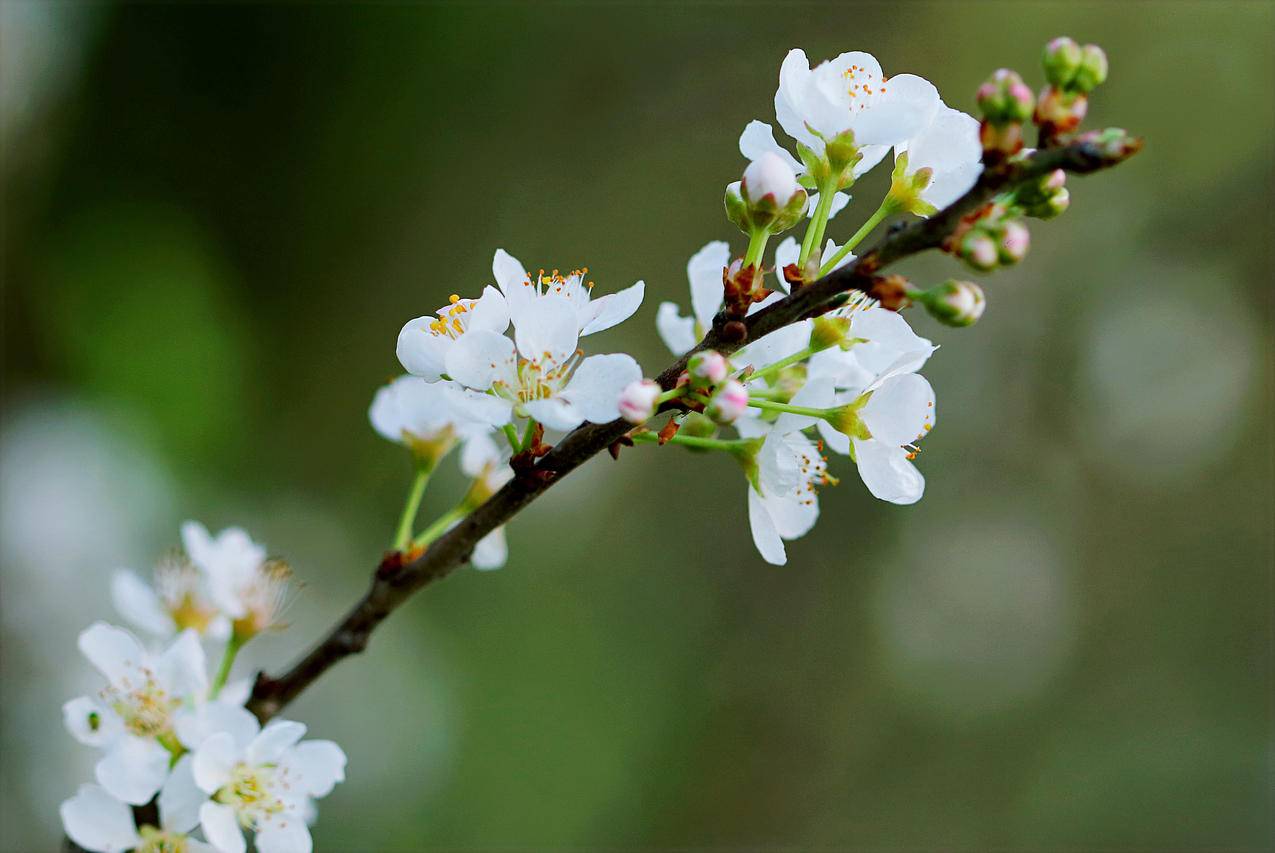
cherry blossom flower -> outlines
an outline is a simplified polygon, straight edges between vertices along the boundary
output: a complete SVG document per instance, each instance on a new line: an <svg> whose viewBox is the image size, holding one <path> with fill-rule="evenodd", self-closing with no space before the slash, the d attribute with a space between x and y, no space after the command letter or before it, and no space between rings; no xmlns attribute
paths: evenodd
<svg viewBox="0 0 1275 853"><path fill-rule="evenodd" d="M245 531L236 527L225 529L214 538L203 525L193 520L182 524L181 534L189 559L207 575L211 598L232 622L233 633L245 640L265 630L281 626L280 618L290 603L292 592L292 571L283 561L267 559L264 547L254 542Z"/></svg>
<svg viewBox="0 0 1275 853"><path fill-rule="evenodd" d="M194 752L191 766L196 786L212 798L199 807L199 819L205 838L220 853L245 853L244 828L255 832L254 845L260 853L310 853L312 842L306 819L315 799L328 795L337 783L343 781L346 756L337 744L326 740L300 741L307 729L302 723L275 719L259 730L251 731L246 738L222 731L207 738Z"/></svg>
<svg viewBox="0 0 1275 853"><path fill-rule="evenodd" d="M188 754L179 760L163 784L158 797L159 826L136 827L132 808L99 785L83 784L75 795L62 803L59 810L64 830L69 838L82 848L95 853L120 853L131 850L141 853L212 853L213 847L188 835L199 823L199 809L208 796L195 785L191 767L191 758Z"/></svg>
<svg viewBox="0 0 1275 853"><path fill-rule="evenodd" d="M498 285L508 301L513 324L517 327L523 314L533 306L539 297L560 297L568 302L576 319L578 336L585 336L611 328L632 316L640 306L644 296L644 282L640 281L626 289L594 299L590 298L594 282L586 280L588 268L573 270L565 274L555 269L547 275L543 269L533 278L518 260L502 249L497 249L493 261L493 274Z"/></svg>
<svg viewBox="0 0 1275 853"><path fill-rule="evenodd" d="M488 285L477 299L462 298L454 293L449 300L449 304L437 310L435 316L418 317L405 324L399 333L396 351L401 364L409 373L431 381L439 379L445 371L445 357L450 348L466 331L482 329L500 334L507 330L510 320L509 309L503 293Z"/></svg>
<svg viewBox="0 0 1275 853"><path fill-rule="evenodd" d="M207 577L184 554L173 554L163 558L153 572L153 585L145 583L133 570L119 569L112 575L111 594L116 610L132 624L149 633L162 638L167 638L188 627L213 639L224 640L230 636L230 622L211 598Z"/></svg>
<svg viewBox="0 0 1275 853"><path fill-rule="evenodd" d="M168 774L170 758L182 748L177 727L178 718L205 694L208 685L205 658L196 633L189 629L182 632L158 656L147 651L130 632L98 621L80 634L78 644L82 653L106 679L107 684L97 695L74 698L63 706L64 723L72 735L82 743L103 749L105 754L95 767L95 778L102 788L118 799L137 805L145 803L159 790Z"/></svg>
<svg viewBox="0 0 1275 853"><path fill-rule="evenodd" d="M891 147L907 141L928 125L940 102L934 85L920 77L906 73L886 78L874 56L860 51L844 53L811 69L804 50L792 49L781 64L779 86L775 95L776 120L789 136L822 156L826 142L850 130L861 158L852 171L856 177L865 173L881 160ZM799 175L806 170L803 164L775 142L773 130L765 122L751 121L740 137L740 151L751 160L769 150L785 158Z"/></svg>
<svg viewBox="0 0 1275 853"><path fill-rule="evenodd" d="M508 421L508 409L495 398L465 388L458 383L444 380L429 382L416 376L401 376L377 390L369 411L369 419L374 429L385 438L406 445L426 464L433 465L459 441L490 431L491 427Z"/></svg>
<svg viewBox="0 0 1275 853"><path fill-rule="evenodd" d="M693 348L709 329L723 302L723 272L730 262L730 247L725 241L714 241L705 245L690 258L686 267L690 289L692 313L690 317L682 316L677 305L669 301L662 302L657 309L656 326L660 337L675 355L681 355Z"/></svg>
<svg viewBox="0 0 1275 853"><path fill-rule="evenodd" d="M621 392L628 384L641 378L641 367L626 354L593 355L582 359L576 348L580 332L577 307L566 296L540 294L518 311L514 340L489 331L472 331L459 340L447 355L448 374L471 389L491 392L508 415L533 418L551 429L569 430L585 421L603 423L619 417L618 403Z"/></svg>

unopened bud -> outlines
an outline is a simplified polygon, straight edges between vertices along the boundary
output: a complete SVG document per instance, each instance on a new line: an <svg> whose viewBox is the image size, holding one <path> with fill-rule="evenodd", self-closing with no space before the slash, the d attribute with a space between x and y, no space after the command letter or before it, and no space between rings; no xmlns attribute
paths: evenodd
<svg viewBox="0 0 1275 853"><path fill-rule="evenodd" d="M954 280L949 280L926 291L920 298L929 313L940 322L950 326L963 327L972 325L982 316L985 306L985 298L982 289L973 282Z"/></svg>
<svg viewBox="0 0 1275 853"><path fill-rule="evenodd" d="M1042 58L1042 63L1046 78L1053 86L1063 88L1069 86L1082 61L1082 50L1078 43L1069 37L1064 36L1055 38L1046 44Z"/></svg>
<svg viewBox="0 0 1275 853"><path fill-rule="evenodd" d="M1052 85L1042 90L1036 109L1034 120L1039 124L1048 124L1053 126L1057 132L1069 132L1076 129L1087 113L1088 100L1086 95L1080 92L1066 90Z"/></svg>
<svg viewBox="0 0 1275 853"><path fill-rule="evenodd" d="M995 125L1024 122L1030 119L1034 108L1034 98L1031 89L1027 87L1020 75L1011 69L1002 68L997 70L977 91L977 101L985 120Z"/></svg>
<svg viewBox="0 0 1275 853"><path fill-rule="evenodd" d="M1106 80L1108 72L1108 62L1106 54L1098 45L1088 44L1081 49L1081 58L1076 72L1070 83L1069 88L1086 93L1090 92Z"/></svg>
<svg viewBox="0 0 1275 853"><path fill-rule="evenodd" d="M757 203L768 197L776 206L783 207L800 189L795 174L790 166L780 157L772 151L767 151L757 159L751 162L744 172L742 186L745 197L751 203Z"/></svg>
<svg viewBox="0 0 1275 853"><path fill-rule="evenodd" d="M1054 191L1064 188L1066 181L1066 172L1062 169L1057 169L1052 172L1043 180L1041 185L1044 190Z"/></svg>
<svg viewBox="0 0 1275 853"><path fill-rule="evenodd" d="M650 419L655 413L656 403L662 391L657 383L649 379L643 379L627 385L621 393L618 404L620 415L627 421L634 424L640 424Z"/></svg>
<svg viewBox="0 0 1275 853"><path fill-rule="evenodd" d="M724 356L714 350L707 350L694 353L688 361L687 371L693 385L698 387L707 386L715 386L724 380L729 372L729 364Z"/></svg>
<svg viewBox="0 0 1275 853"><path fill-rule="evenodd" d="M980 230L972 230L963 237L959 246L959 255L968 264L976 270L987 271L994 269L998 263L998 253L996 242L987 234Z"/></svg>
<svg viewBox="0 0 1275 853"><path fill-rule="evenodd" d="M718 425L705 415L697 412L690 412L683 418L679 431L680 435L702 438L714 438L718 433Z"/></svg>
<svg viewBox="0 0 1275 853"><path fill-rule="evenodd" d="M1027 211L1029 215L1045 220L1054 218L1060 215L1068 209L1070 202L1069 190L1063 188L1054 192L1041 204Z"/></svg>
<svg viewBox="0 0 1275 853"><path fill-rule="evenodd" d="M999 244L998 258L1002 264L1012 264L1021 261L1025 256L1030 245L1030 233L1027 227L1019 221L1005 222Z"/></svg>
<svg viewBox="0 0 1275 853"><path fill-rule="evenodd" d="M744 414L747 409L749 399L747 389L739 381L731 379L724 382L710 400L705 410L705 414L713 421L718 424L725 425L731 424Z"/></svg>

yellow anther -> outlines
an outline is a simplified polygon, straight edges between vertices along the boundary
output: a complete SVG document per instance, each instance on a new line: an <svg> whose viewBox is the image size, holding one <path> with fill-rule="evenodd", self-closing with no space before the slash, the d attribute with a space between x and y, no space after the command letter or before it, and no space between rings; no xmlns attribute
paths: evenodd
<svg viewBox="0 0 1275 853"><path fill-rule="evenodd" d="M454 305L460 301L460 298L458 294L451 294L449 297L449 302Z"/></svg>

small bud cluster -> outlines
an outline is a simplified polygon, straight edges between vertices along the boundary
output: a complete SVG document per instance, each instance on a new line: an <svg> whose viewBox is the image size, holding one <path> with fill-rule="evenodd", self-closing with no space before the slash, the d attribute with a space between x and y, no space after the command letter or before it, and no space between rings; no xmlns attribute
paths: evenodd
<svg viewBox="0 0 1275 853"><path fill-rule="evenodd" d="M1059 169L1035 181L1020 186L1014 195L1014 202L1026 216L1042 219L1052 219L1066 211L1070 204L1070 196L1066 185L1066 173Z"/></svg>
<svg viewBox="0 0 1275 853"><path fill-rule="evenodd" d="M1073 132L1084 118L1087 112L1089 93L1106 80L1108 68L1105 52L1097 45L1089 44L1083 46L1066 36L1053 39L1044 48L1042 63L1047 81L1038 99L1034 120L1041 128L1042 144L1047 144L1062 134Z"/></svg>
<svg viewBox="0 0 1275 853"><path fill-rule="evenodd" d="M956 327L964 327L972 325L982 316L985 306L985 297L982 289L972 281L948 280L928 290L915 294L913 298L924 306L929 314L943 324Z"/></svg>
<svg viewBox="0 0 1275 853"><path fill-rule="evenodd" d="M1032 91L1017 72L1004 68L998 70L977 90L977 101L983 117L980 127L980 138L984 151L984 160L998 161L1019 151L1023 144L1022 125L1031 119L1035 103Z"/></svg>
<svg viewBox="0 0 1275 853"><path fill-rule="evenodd" d="M1024 258L1030 246L1030 232L1022 221L1018 207L998 203L989 205L973 219L964 223L950 241L953 252L975 270L985 272L993 270L1000 266L1016 264Z"/></svg>

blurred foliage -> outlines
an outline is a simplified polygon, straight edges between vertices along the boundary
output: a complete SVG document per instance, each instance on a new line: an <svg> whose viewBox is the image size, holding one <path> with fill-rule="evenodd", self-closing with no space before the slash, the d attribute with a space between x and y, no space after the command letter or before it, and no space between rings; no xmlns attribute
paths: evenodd
<svg viewBox="0 0 1275 853"><path fill-rule="evenodd" d="M771 119L777 65L794 44L816 58L867 48L890 70L924 74L960 109L990 70L1009 64L1036 82L1039 46L1061 32L1105 46L1111 79L1093 98L1089 126L1117 123L1149 137L1147 151L1116 172L1072 183L1072 211L1035 229L1028 262L991 278L987 316L971 331L913 322L942 346L928 368L942 415L919 460L930 491L913 509L873 503L847 464L842 487L823 492L823 520L780 571L760 563L746 535L744 483L729 461L642 448L588 465L517 519L504 572L457 575L393 618L362 660L340 666L297 704L294 714L350 752L349 782L321 805L320 850L411 850L434 847L1265 848L1271 843L1272 541L1272 5L1246 2L577 5L82 5L4 2L4 293L5 517L27 530L42 512L64 532L77 512L129 524L142 487L91 460L59 469L60 493L34 461L65 459L66 422L106 423L167 473L176 492L147 491L145 527L97 551L56 541L39 557L4 543L4 849L47 849L56 832L56 803L87 773L81 749L62 733L56 707L88 674L71 649L85 618L108 617L106 575L120 561L142 566L175 543L181 518L246 525L308 580L289 633L262 642L251 662L276 668L349 606L388 540L408 477L408 462L365 424L373 387L397 372L392 342L402 322L489 281L491 252L502 245L533 268L588 264L603 293L645 278L649 300L636 319L589 344L632 352L651 373L668 361L651 324L659 300L686 301L685 259L708 239L736 238L721 212L721 188L743 169L734 141L749 118ZM850 234L886 188L879 168L829 233ZM930 256L908 267L920 282L953 274L951 259ZM447 507L460 479L451 471L430 490L427 513ZM37 629L19 612L38 605L50 615ZM168 533L152 522L161 495Z"/></svg>

